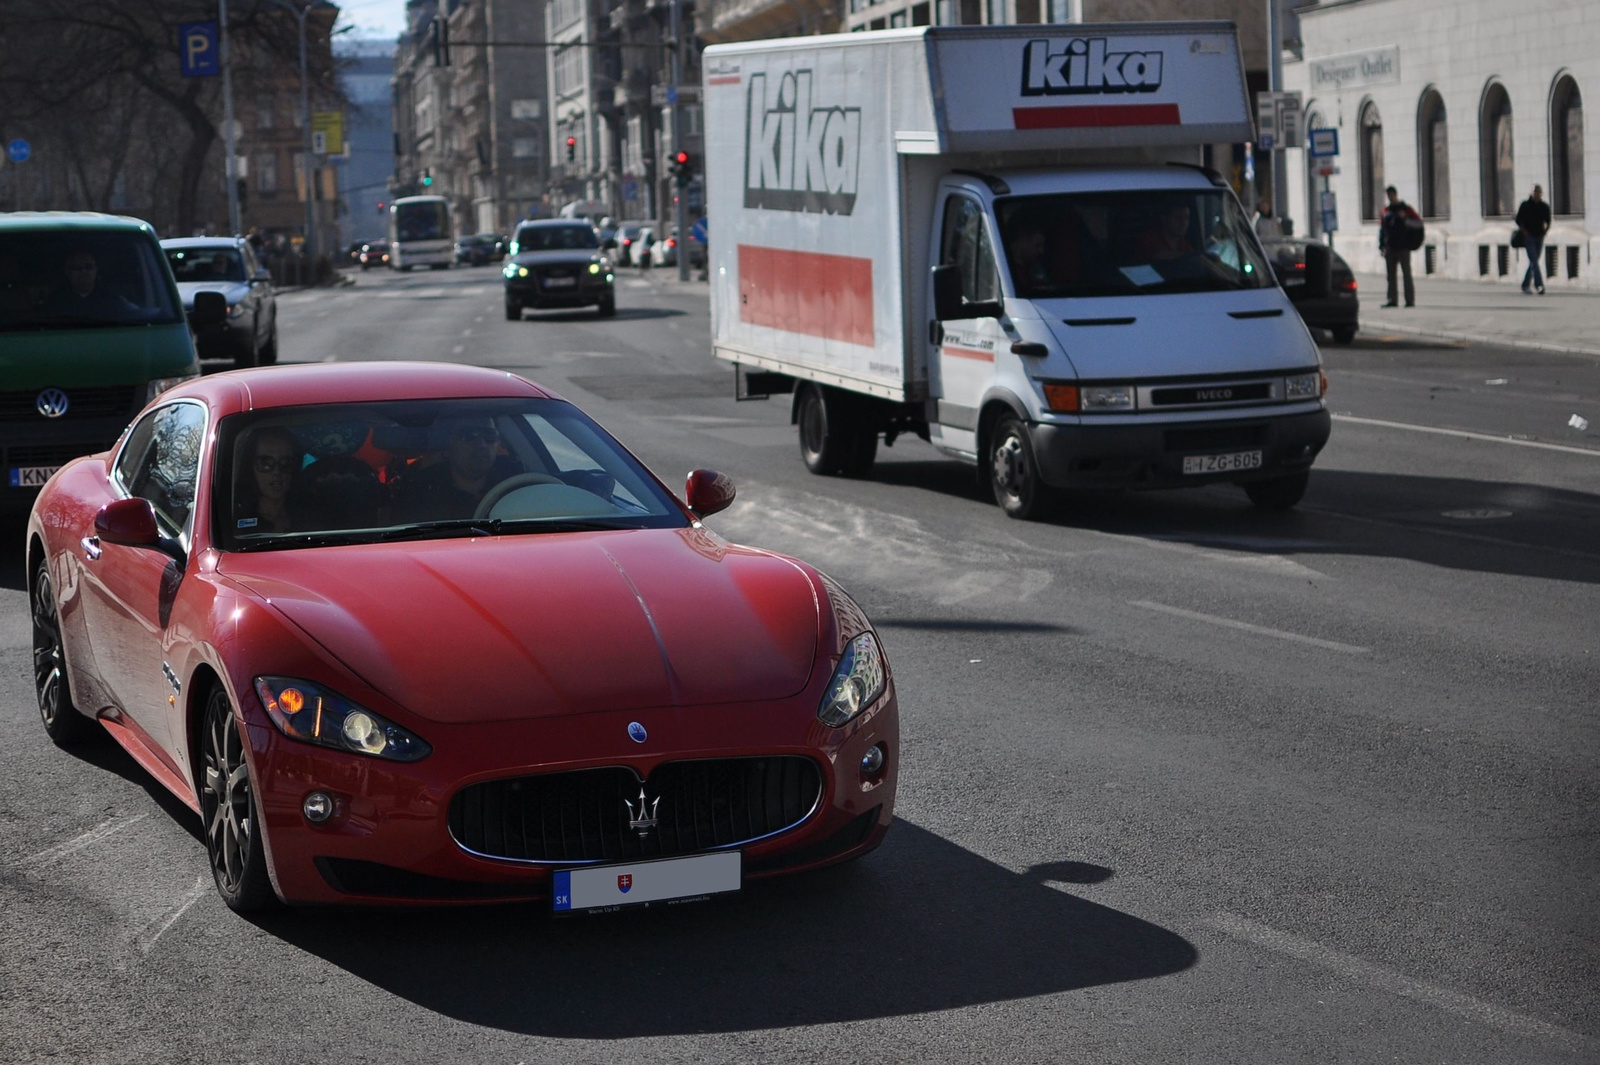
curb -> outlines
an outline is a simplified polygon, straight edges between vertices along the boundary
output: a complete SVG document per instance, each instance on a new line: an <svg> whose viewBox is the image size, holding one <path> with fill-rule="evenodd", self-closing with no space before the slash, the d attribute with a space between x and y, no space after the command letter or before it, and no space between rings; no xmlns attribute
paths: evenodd
<svg viewBox="0 0 1600 1065"><path fill-rule="evenodd" d="M1600 348L1587 348L1547 342L1513 339L1495 335L1444 330L1367 318L1362 321L1360 326L1362 333L1378 330L1452 341L1486 344L1529 350L1535 350L1600 359Z"/></svg>

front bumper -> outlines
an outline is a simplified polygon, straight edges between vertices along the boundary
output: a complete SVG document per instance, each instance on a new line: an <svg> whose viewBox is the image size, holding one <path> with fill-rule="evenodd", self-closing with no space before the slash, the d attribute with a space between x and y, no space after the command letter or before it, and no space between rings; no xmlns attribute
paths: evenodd
<svg viewBox="0 0 1600 1065"><path fill-rule="evenodd" d="M59 467L79 457L109 450L144 405L146 385L99 388L98 407L108 412L81 416L69 409L69 416L56 420L48 420L28 413L16 420L0 420L0 513L27 512L37 495L39 471Z"/></svg>
<svg viewBox="0 0 1600 1065"><path fill-rule="evenodd" d="M577 285L571 287L545 288L536 277L507 279L504 286L506 303L532 309L568 308L598 305L614 298L614 283L604 280L604 274L581 277Z"/></svg>
<svg viewBox="0 0 1600 1065"><path fill-rule="evenodd" d="M285 901L304 904L434 904L548 897L551 873L567 864L540 864L476 856L455 843L447 824L451 799L462 787L487 780L622 765L647 780L653 768L666 762L766 755L802 755L814 761L822 775L822 796L811 817L782 833L742 846L745 876L752 879L827 865L876 848L892 820L899 751L896 694L892 682L877 705L840 730L829 729L817 722L811 693L774 703L660 709L466 725L418 725L434 752L419 762L404 764L345 754L292 740L277 732L251 694L245 704L249 751L266 829L264 836L275 886ZM322 825L311 825L300 812L303 798L316 789L335 797L335 815ZM885 767L871 780L861 779L860 758L879 743L889 752ZM642 744L628 739L628 724L642 722L650 738Z"/></svg>
<svg viewBox="0 0 1600 1065"><path fill-rule="evenodd" d="M1331 417L1325 408L1294 414L1264 412L1219 420L1167 421L1141 425L1128 419L1104 423L1089 415L1072 424L1037 423L1031 427L1032 442L1043 481L1059 488L1153 488L1194 486L1218 482L1240 483L1269 480L1309 469L1330 435ZM1198 475L1183 474L1183 458L1191 456L1258 450L1263 451L1261 467L1252 470Z"/></svg>

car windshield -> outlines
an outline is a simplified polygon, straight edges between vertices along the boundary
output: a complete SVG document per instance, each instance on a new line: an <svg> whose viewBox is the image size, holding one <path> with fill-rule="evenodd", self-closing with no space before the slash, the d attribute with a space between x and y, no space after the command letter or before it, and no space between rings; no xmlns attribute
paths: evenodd
<svg viewBox="0 0 1600 1065"><path fill-rule="evenodd" d="M1006 198L996 201L996 213L1016 294L1023 298L1089 297L1268 288L1277 283L1235 198L1220 189L1077 193Z"/></svg>
<svg viewBox="0 0 1600 1065"><path fill-rule="evenodd" d="M532 226L519 229L516 239L519 252L532 252L560 250L598 249L599 241L593 227L586 225L560 225L556 226Z"/></svg>
<svg viewBox="0 0 1600 1065"><path fill-rule="evenodd" d="M567 530L684 527L690 523L674 500L626 450L578 409L565 401L531 397L384 402L276 408L233 416L221 424L217 479L217 542L226 550L272 549L468 535L505 535Z"/></svg>
<svg viewBox="0 0 1600 1065"><path fill-rule="evenodd" d="M188 247L165 249L166 257L177 282L242 282L247 280L243 258L237 249L230 247Z"/></svg>
<svg viewBox="0 0 1600 1065"><path fill-rule="evenodd" d="M155 241L147 234L138 232L77 230L69 232L49 231L13 231L0 234L0 332L111 327L181 323L183 319Z"/></svg>

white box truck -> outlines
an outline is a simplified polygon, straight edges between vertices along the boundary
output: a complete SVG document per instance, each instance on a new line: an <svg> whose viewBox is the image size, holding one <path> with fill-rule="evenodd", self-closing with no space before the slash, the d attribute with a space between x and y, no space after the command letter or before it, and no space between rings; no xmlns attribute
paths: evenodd
<svg viewBox="0 0 1600 1065"><path fill-rule="evenodd" d="M703 56L712 330L714 355L734 364L740 396L790 394L804 462L816 473L862 475L871 468L879 442L910 431L977 468L1009 515L1034 517L1061 488L1164 487L1235 481L1262 508L1295 506L1330 429L1319 350L1277 281L1231 188L1203 164L1206 146L1251 140L1250 116L1234 24L1206 22L919 28L712 46ZM1313 247L1304 278L1314 291L1328 288L1328 252Z"/></svg>

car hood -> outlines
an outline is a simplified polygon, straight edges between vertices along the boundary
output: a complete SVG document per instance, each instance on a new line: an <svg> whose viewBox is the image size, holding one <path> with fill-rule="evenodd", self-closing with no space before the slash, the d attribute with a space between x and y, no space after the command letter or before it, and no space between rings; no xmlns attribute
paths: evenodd
<svg viewBox="0 0 1600 1065"><path fill-rule="evenodd" d="M586 266L591 263L599 261L603 256L599 250L589 249L567 249L532 252L520 252L511 260L518 265L527 266L544 266L572 264Z"/></svg>
<svg viewBox="0 0 1600 1065"><path fill-rule="evenodd" d="M819 622L817 592L797 563L768 553L729 545L702 529L543 534L227 554L218 570L231 581L263 599L373 687L423 718L454 723L779 699L804 689L816 656Z"/></svg>
<svg viewBox="0 0 1600 1065"><path fill-rule="evenodd" d="M236 303L245 298L249 291L250 285L244 282L179 282L178 288L185 310L192 310L196 293L201 292L217 292L222 294L230 305Z"/></svg>
<svg viewBox="0 0 1600 1065"><path fill-rule="evenodd" d="M1317 366L1320 362L1317 348L1281 288L1274 287L1247 291L1045 300L1033 300L1033 307L1062 346L1079 379L1098 380L1214 374L1219 372L1258 373Z"/></svg>

